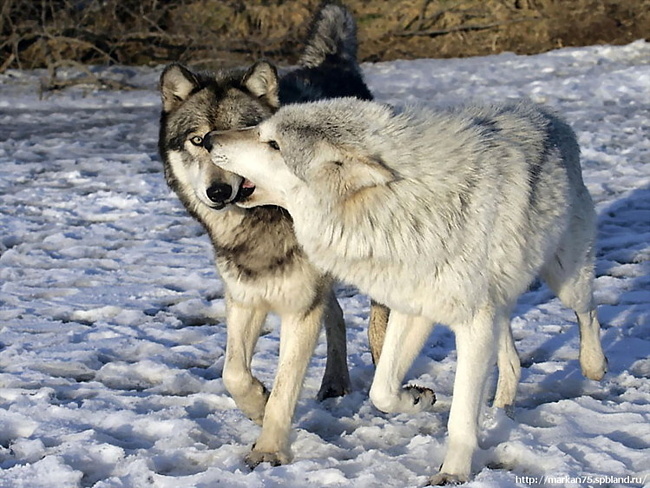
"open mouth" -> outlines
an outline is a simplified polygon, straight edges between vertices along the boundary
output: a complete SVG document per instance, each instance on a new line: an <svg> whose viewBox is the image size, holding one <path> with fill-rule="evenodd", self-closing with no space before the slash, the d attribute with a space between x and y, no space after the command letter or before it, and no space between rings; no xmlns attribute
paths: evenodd
<svg viewBox="0 0 650 488"><path fill-rule="evenodd" d="M254 193L256 186L249 180L245 178L239 189L237 194L232 203L243 201L249 197Z"/></svg>

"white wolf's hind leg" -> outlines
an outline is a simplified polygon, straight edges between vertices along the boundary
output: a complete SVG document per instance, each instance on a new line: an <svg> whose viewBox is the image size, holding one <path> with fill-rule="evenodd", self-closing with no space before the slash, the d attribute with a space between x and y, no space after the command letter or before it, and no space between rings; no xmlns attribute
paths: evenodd
<svg viewBox="0 0 650 488"><path fill-rule="evenodd" d="M499 330L499 344L497 360L498 368L498 379L497 388L494 401L494 406L506 409L514 404L517 388L521 374L521 363L515 345L510 324L510 320L509 313L503 311L497 318L497 326Z"/></svg>
<svg viewBox="0 0 650 488"><path fill-rule="evenodd" d="M246 458L246 463L252 468L263 462L267 462L273 465L287 464L292 458L289 442L291 424L296 405L309 362L314 350L320 331L325 305L321 303L308 312L301 311L294 314L283 314L281 318L281 329L279 362L273 388L266 405L264 416L262 431L252 450Z"/></svg>
<svg viewBox="0 0 650 488"><path fill-rule="evenodd" d="M600 325L594 308L587 312L581 313L576 311L576 314L580 329L580 359L581 369L584 376L593 380L600 381L604 376L607 370L607 361L603 351L600 336Z"/></svg>
<svg viewBox="0 0 650 488"><path fill-rule="evenodd" d="M436 398L432 390L418 387L402 387L403 380L410 367L432 330L433 324L430 320L423 317L411 316L391 310L388 322L385 339L373 382L370 391L370 398L376 408L387 413L400 412L411 413L429 410L435 402Z"/></svg>
<svg viewBox="0 0 650 488"><path fill-rule="evenodd" d="M330 291L327 301L323 320L326 333L327 345L327 358L325 371L319 392L317 397L319 401L333 397L342 396L350 391L350 379L347 364L347 353L346 326L344 320L343 313L333 291Z"/></svg>
<svg viewBox="0 0 650 488"><path fill-rule="evenodd" d="M607 369L607 361L603 351L600 336L600 328L593 299L593 288L594 274L593 267L594 253L592 240L584 238L587 232L583 227L587 224L579 217L574 217L568 235L564 238L550 262L545 265L541 273L542 277L562 302L566 306L574 310L576 314L580 330L580 362L583 375L592 380L598 380L602 379Z"/></svg>
<svg viewBox="0 0 650 488"><path fill-rule="evenodd" d="M251 364L255 346L258 340L261 328L267 315L267 310L244 305L227 298L227 340L226 355L223 373L223 380L226 388L233 398L238 407L254 422L261 424L263 419L265 407L269 393L263 384L252 375Z"/></svg>

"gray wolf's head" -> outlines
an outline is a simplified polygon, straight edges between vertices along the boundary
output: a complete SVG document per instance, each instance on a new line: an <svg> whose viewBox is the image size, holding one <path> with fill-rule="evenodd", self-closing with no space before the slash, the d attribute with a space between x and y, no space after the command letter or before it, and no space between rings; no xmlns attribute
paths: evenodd
<svg viewBox="0 0 650 488"><path fill-rule="evenodd" d="M380 128L387 126L392 113L389 107L375 103L346 98L303 104L287 105L279 110L275 115L252 128L224 132L216 131L207 135L206 145L210 150L213 162L220 167L241 175L247 179L247 186L256 189L249 197L237 203L247 207L270 204L279 205L291 210L292 205L300 205L300 200L307 195L329 203L342 202L361 195L367 189L388 184L396 178L394 172L384 164L381 154L388 141Z"/></svg>
<svg viewBox="0 0 650 488"><path fill-rule="evenodd" d="M159 142L159 150L165 166L165 175L170 186L176 192L191 211L202 205L215 209L220 209L246 195L250 190L242 186L243 179L238 175L220 168L211 163L209 154L204 145L204 137L209 131L237 129L255 125L275 112L279 105L278 94L279 88L277 70L267 62L258 62L247 70L211 74L194 72L179 64L169 65L161 75L160 90L162 101Z"/></svg>

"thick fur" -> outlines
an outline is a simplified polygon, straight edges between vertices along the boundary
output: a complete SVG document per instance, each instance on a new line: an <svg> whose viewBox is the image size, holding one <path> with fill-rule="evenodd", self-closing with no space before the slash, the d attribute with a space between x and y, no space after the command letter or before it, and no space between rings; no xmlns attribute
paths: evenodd
<svg viewBox="0 0 650 488"><path fill-rule="evenodd" d="M577 313L581 338L580 361L584 375L599 381L607 371L592 294L595 224L594 206L581 177L578 145L572 129L551 110L526 102L508 105L470 106L447 111L407 108L401 112L379 104L348 99L286 107L254 129L212 135L214 162L251 180L258 187L243 206L270 202L286 207L293 217L297 237L311 260L322 269L350 283L391 308L384 346L370 393L374 405L384 412L421 411L430 406L429 392L401 387L404 377L436 322L449 325L457 335L458 363L449 423L449 446L440 472L429 481L434 484L468 480L476 447L482 395L491 366L497 362L500 373L494 405L502 407L513 404L521 367L508 322L517 298L539 273L565 304Z"/></svg>
<svg viewBox="0 0 650 488"><path fill-rule="evenodd" d="M159 145L167 181L189 211L206 229L214 247L217 268L225 284L227 304L227 349L223 375L225 385L239 407L253 420L262 425L262 433L246 460L251 467L265 461L277 464L289 462L291 455L289 443L290 424L307 366L323 323L327 333L328 357L319 399L341 395L349 390L345 330L342 312L332 291L332 278L309 263L293 232L291 218L285 210L271 206L244 210L231 204L248 192L241 177L212 165L203 138L210 131L240 128L254 125L271 115L281 104L332 96L352 95L367 99L371 98L356 60L356 38L354 21L348 11L339 5L324 5L316 16L305 52L303 66L280 79L274 66L266 62L257 63L249 69L199 74L179 64L171 64L162 73L160 87L162 99ZM278 313L282 320L280 354L275 386L270 393L251 373L251 361L259 334L267 313ZM377 327L386 327L379 320Z"/></svg>

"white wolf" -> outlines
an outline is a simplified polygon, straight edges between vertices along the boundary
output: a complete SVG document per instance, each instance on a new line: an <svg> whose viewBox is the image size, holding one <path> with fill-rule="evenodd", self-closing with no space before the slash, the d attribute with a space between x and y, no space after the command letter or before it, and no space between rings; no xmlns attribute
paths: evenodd
<svg viewBox="0 0 650 488"><path fill-rule="evenodd" d="M502 407L513 404L521 368L508 319L518 297L538 274L577 315L581 336L580 361L584 375L598 381L606 372L606 361L600 342L600 329L592 296L595 226L595 210L581 175L578 144L571 128L549 109L526 102L508 105L470 106L444 111L410 108L400 111L376 103L344 99L283 107L275 116L248 130L211 134L213 162L252 181L257 188L243 205L276 204L287 208L293 218L297 238L312 262L391 308L384 345L370 393L374 406L385 412L421 411L431 407L430 391L402 387L403 379L435 323L448 324L456 334L458 362L449 422L449 444L440 472L429 481L434 484L468 480L476 447L482 393L494 361L500 370L494 405Z"/></svg>

